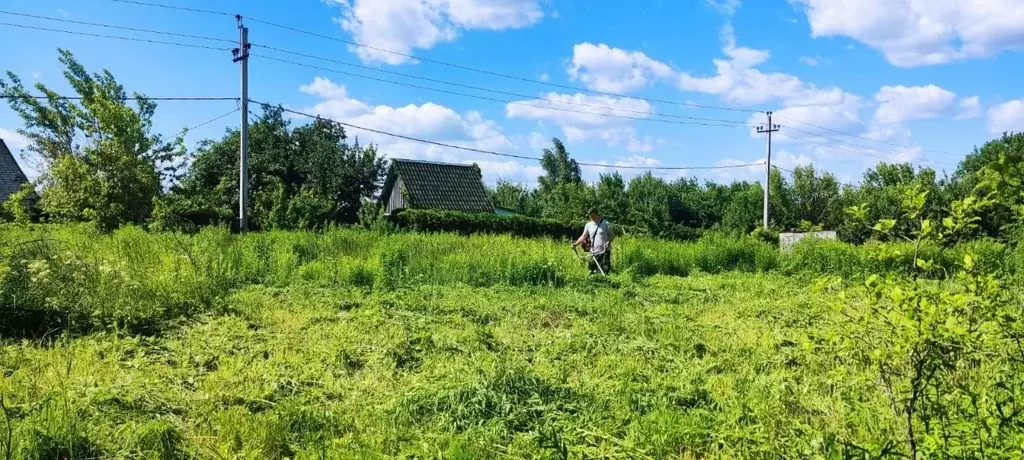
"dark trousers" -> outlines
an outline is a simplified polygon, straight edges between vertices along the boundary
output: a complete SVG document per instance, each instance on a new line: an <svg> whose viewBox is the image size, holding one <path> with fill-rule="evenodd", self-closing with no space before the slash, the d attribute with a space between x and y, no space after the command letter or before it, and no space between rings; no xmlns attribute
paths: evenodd
<svg viewBox="0 0 1024 460"><path fill-rule="evenodd" d="M607 274L611 272L611 249L607 249L604 253L594 256L591 261L590 268L591 273L602 273L598 268L598 264L600 264L600 268Z"/></svg>

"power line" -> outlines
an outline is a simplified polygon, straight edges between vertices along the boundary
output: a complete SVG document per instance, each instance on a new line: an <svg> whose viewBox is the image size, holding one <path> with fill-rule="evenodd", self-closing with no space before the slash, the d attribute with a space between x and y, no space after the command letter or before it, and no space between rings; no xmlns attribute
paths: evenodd
<svg viewBox="0 0 1024 460"><path fill-rule="evenodd" d="M803 142L829 148L842 149L856 154L881 160L887 162L892 161L890 158L879 156L856 150L847 147L830 145L802 137L790 135L789 137ZM908 163L916 164L921 163L930 163L942 166L952 167L952 165L928 160L920 160L917 162L907 160ZM892 153L883 151L882 153ZM792 129L794 128L790 127L788 128Z"/></svg>
<svg viewBox="0 0 1024 460"><path fill-rule="evenodd" d="M889 155L893 153L862 145L848 142L841 139L831 137L823 136L820 134L811 132L788 126L787 128L798 132L840 143L863 149L871 150L877 152L887 155ZM919 160L922 162L952 167L952 165L940 162L929 160ZM807 138L800 138L793 136L791 137L808 142ZM870 155L878 158L885 159L887 158ZM848 150L852 151L854 150L848 149Z"/></svg>
<svg viewBox="0 0 1024 460"><path fill-rule="evenodd" d="M216 117L206 121L198 124L191 127L186 128L187 131L191 131L197 129L215 122L226 117L235 113L239 112L240 109L236 108L232 110Z"/></svg>
<svg viewBox="0 0 1024 460"><path fill-rule="evenodd" d="M566 85L513 75L420 56L398 52L326 35L274 22L252 17L244 16L251 21L286 30L342 43L349 45L421 61L508 79L569 90L613 97L638 99L650 102L695 108L700 108L749 113L759 113L763 111L718 106L625 95L617 93L594 90L576 86ZM115 2L170 9L190 11L201 13L226 16L237 16L230 13L173 6L159 3L130 0L110 0Z"/></svg>
<svg viewBox="0 0 1024 460"><path fill-rule="evenodd" d="M175 96L167 97L156 97L140 96L140 98L155 101L238 101L239 97L206 97L202 96L196 97L179 97ZM0 95L0 99L27 99L46 100L51 99L51 96L31 95ZM65 100L82 100L86 98L80 96L56 96L52 99ZM124 99L136 99L136 97L132 96Z"/></svg>
<svg viewBox="0 0 1024 460"><path fill-rule="evenodd" d="M94 22L73 20L69 19L15 12L3 10L0 10L0 14L32 18L67 23L130 31L149 33L186 38L222 42L234 44L234 41L220 38L171 32L148 29L123 26Z"/></svg>
<svg viewBox="0 0 1024 460"><path fill-rule="evenodd" d="M211 46L154 40L141 38L109 35L65 30L19 24L0 22L0 25L25 29L62 33L74 35L86 36L137 42L142 42L156 44L170 45L189 48L207 49L221 51L230 51L230 48L220 48Z"/></svg>
<svg viewBox="0 0 1024 460"><path fill-rule="evenodd" d="M280 52L357 68L392 75L443 84L462 88L528 99L538 99L535 96L454 82L411 74L386 70L358 64L317 56L295 51L287 50L266 45L255 44L252 46ZM545 100L553 103L565 105L587 107L645 115L651 115L651 112L606 106L598 104ZM745 125L747 121L697 117L669 114L656 114L663 117L699 121ZM263 58L300 66L312 67L312 66L301 63L263 55ZM336 70L319 67L313 67L318 69L364 78L371 78L356 74L352 74ZM387 80L376 80L398 84L404 83ZM635 100L643 100L639 98L628 98ZM418 87L422 89L431 89L429 88ZM502 101L511 103L513 101ZM471 95L464 96L475 97Z"/></svg>
<svg viewBox="0 0 1024 460"><path fill-rule="evenodd" d="M432 141L424 139L365 127L339 121L304 112L278 107L281 111L314 119L328 121L342 126L406 140L432 145L491 155L528 160L541 161L541 158L499 152L456 145L442 142ZM762 162L747 164L711 166L697 166L673 167L660 166L654 167L604 164L599 163L577 162L581 166L599 167L617 169L666 170L704 170L737 168L764 165ZM268 107L269 103L252 100L252 102Z"/></svg>
<svg viewBox="0 0 1024 460"><path fill-rule="evenodd" d="M288 64L359 78L446 94L514 105L518 105L553 111L617 118L632 120L684 125L694 125L735 128L746 126L729 124L670 120L597 112L591 112L533 104L525 101L517 101L470 94L419 85L363 75L299 62L262 55L252 54L252 56Z"/></svg>
<svg viewBox="0 0 1024 460"><path fill-rule="evenodd" d="M859 135L853 134L806 122L782 115L776 115L782 118L804 125L842 135L851 137L901 148L912 148L912 146L898 144L880 140L873 139ZM928 152L937 153L954 156L960 156L954 153L945 151L925 149L921 151Z"/></svg>
<svg viewBox="0 0 1024 460"><path fill-rule="evenodd" d="M156 3L132 0L110 0L112 2L145 6L155 7L172 10L184 11L216 15L233 17L237 15L228 13L202 9L169 5Z"/></svg>

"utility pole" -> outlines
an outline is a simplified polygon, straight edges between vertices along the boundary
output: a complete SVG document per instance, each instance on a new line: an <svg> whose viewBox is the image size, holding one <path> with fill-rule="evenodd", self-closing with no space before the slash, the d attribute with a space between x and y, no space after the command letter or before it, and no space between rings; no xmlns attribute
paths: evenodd
<svg viewBox="0 0 1024 460"><path fill-rule="evenodd" d="M233 62L240 63L241 83L241 93L240 108L241 114L239 180L240 178L239 193L239 229L243 232L248 229L248 214L247 209L249 192L248 181L248 139L249 135L248 86L248 59L251 46L248 40L248 28L243 25L243 19L241 15L236 15L239 32L239 48L233 50Z"/></svg>
<svg viewBox="0 0 1024 460"><path fill-rule="evenodd" d="M767 148L766 171L766 178L764 191L763 214L763 226L766 231L769 227L769 211L770 189L771 163L771 155L772 133L779 131L780 126L772 123L772 111L767 111L767 125L762 125L757 128L757 133L767 133Z"/></svg>

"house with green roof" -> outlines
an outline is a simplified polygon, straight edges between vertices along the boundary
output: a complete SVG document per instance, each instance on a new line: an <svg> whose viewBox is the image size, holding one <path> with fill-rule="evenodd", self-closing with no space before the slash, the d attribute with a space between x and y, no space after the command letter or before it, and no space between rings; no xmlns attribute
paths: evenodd
<svg viewBox="0 0 1024 460"><path fill-rule="evenodd" d="M477 165L467 165L400 159L393 159L390 166L381 195L381 202L387 215L402 209L428 209L492 214L496 211L491 203L483 183L481 171Z"/></svg>

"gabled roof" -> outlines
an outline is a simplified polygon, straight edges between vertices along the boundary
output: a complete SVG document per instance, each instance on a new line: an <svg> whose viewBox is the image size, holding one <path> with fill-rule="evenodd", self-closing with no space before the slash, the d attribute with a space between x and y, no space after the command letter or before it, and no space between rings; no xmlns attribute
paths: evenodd
<svg viewBox="0 0 1024 460"><path fill-rule="evenodd" d="M399 159L393 159L384 187L382 196L385 200L390 194L397 178L401 177L409 207L417 209L435 209L479 213L493 213L494 209L489 199L478 168L474 165L466 165Z"/></svg>
<svg viewBox="0 0 1024 460"><path fill-rule="evenodd" d="M2 139L0 139L0 203L6 202L9 196L18 191L23 183L28 182L27 178L16 161L12 153Z"/></svg>

